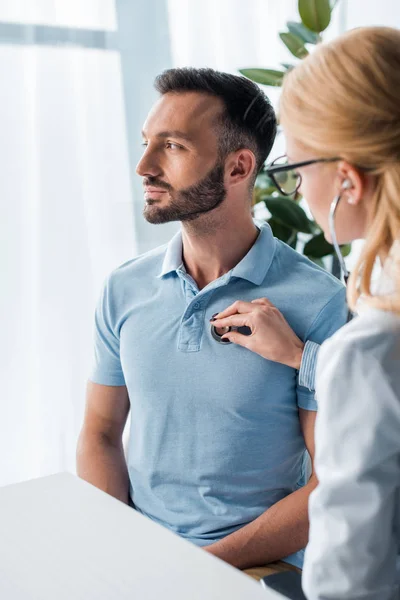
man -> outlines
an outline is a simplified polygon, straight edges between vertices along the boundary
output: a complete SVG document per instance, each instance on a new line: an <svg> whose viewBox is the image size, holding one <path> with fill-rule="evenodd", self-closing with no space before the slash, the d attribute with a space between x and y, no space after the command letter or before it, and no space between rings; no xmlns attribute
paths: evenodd
<svg viewBox="0 0 400 600"><path fill-rule="evenodd" d="M182 230L169 244L131 260L109 275L96 312L96 363L88 388L86 415L78 450L78 472L80 476L175 532L242 570L272 564L253 575L263 575L278 570L302 566L302 551L308 540L307 498L316 483L314 475L302 489L298 488L305 449L314 457L313 436L316 406L311 384L316 347L346 321L344 289L338 281L274 238L268 225L255 226L251 213L251 198L256 175L269 154L276 133L274 111L263 93L250 80L206 69L172 69L155 79L160 98L145 121L143 132L144 153L136 171L143 179L145 195L144 217L153 224L181 220ZM283 340L281 362L273 362L213 335L210 319L237 300L266 302L265 298L280 310L274 310ZM125 463L121 437L130 409L131 415L130 441Z"/></svg>

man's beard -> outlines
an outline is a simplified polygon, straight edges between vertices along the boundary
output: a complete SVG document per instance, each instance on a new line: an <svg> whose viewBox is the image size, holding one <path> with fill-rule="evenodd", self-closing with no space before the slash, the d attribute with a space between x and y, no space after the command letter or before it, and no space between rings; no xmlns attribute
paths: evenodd
<svg viewBox="0 0 400 600"><path fill-rule="evenodd" d="M158 202L150 200L147 202L143 212L145 219L152 224L160 224L175 221L191 221L196 219L203 214L207 213L219 206L224 200L226 196L226 192L224 184L224 163L218 162L201 181L188 188L182 190L174 191L172 187L163 182L159 182L156 177L146 177L146 183L151 186L159 187L169 191L171 199L168 205L164 207L157 206Z"/></svg>

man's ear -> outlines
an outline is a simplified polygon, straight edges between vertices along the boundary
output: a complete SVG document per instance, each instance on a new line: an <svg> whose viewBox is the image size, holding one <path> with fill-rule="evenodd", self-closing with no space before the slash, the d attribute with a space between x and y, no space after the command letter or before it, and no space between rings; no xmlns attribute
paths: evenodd
<svg viewBox="0 0 400 600"><path fill-rule="evenodd" d="M254 176L254 172L256 168L256 161L254 153L250 150L246 149L241 149L229 155L226 162L226 183L230 186L237 185L250 180Z"/></svg>

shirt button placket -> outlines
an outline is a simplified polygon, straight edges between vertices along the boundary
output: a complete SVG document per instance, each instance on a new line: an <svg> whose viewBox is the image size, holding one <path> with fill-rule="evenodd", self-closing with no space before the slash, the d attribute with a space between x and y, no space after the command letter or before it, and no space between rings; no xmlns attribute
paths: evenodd
<svg viewBox="0 0 400 600"><path fill-rule="evenodd" d="M204 314L203 310L206 303L206 298L202 297L198 300L194 297L198 295L193 288L190 295L193 296L190 298L188 289L187 292L187 296L188 304L185 313L184 319L182 320L180 337L179 350L187 352L191 352L200 350L201 340L204 328Z"/></svg>

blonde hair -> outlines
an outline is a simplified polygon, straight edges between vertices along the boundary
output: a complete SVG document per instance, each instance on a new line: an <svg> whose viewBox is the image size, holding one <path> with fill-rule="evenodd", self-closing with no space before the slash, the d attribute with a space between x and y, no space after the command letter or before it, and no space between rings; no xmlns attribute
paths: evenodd
<svg viewBox="0 0 400 600"><path fill-rule="evenodd" d="M393 243L400 237L400 30L385 27L366 27L353 30L327 44L321 44L303 61L285 76L280 103L280 119L296 140L314 152L319 158L340 157L354 165L368 170L376 182L370 208L371 216L362 253L349 281L348 296L349 303L353 310L361 293L365 298L367 303L381 309L400 313L400 258L399 245ZM392 271L395 281L395 293L385 296L373 295L371 291L371 276L377 257L386 255L392 246L397 249L397 256L391 256Z"/></svg>

